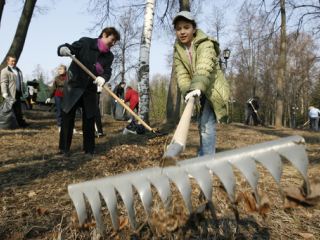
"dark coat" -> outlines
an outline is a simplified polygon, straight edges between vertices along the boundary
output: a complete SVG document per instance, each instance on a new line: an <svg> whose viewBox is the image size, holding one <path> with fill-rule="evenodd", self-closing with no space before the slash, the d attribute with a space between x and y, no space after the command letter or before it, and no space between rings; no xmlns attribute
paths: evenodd
<svg viewBox="0 0 320 240"><path fill-rule="evenodd" d="M64 85L64 96L62 102L62 110L67 113L68 113L77 102L83 94L84 110L88 118L94 117L96 108L97 86L93 83L93 79L79 67L73 60L68 70L68 81ZM102 65L104 72L99 75L107 81L111 80L110 79L112 70L111 67L114 57L114 55L110 51L106 53L101 53L97 46L97 39L95 39L84 37L79 40L71 44L64 44L58 47L58 55L61 56L59 53L61 47L66 46L70 49L72 54L76 56L78 60L88 68L94 75L98 76L96 70L95 65L98 61Z"/></svg>

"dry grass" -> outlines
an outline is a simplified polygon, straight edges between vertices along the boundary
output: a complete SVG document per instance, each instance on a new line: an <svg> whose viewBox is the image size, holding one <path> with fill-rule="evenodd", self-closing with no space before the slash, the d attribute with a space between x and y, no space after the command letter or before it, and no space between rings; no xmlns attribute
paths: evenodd
<svg viewBox="0 0 320 240"><path fill-rule="evenodd" d="M82 135L75 135L72 144L72 156L67 159L56 155L58 143L58 134L54 118L50 113L33 111L26 114L31 127L27 129L10 131L0 130L0 197L1 201L0 224L0 239L98 239L93 220L88 220L86 225L79 227L74 212L74 208L67 193L67 184L89 180L159 165L165 144L170 139L170 135L154 138L149 134L141 136L121 135L121 131L127 122L116 122L109 118L104 118L104 130L107 136L96 140L97 154L92 158L87 157L81 152ZM215 220L208 210L198 214L188 215L178 190L172 185L173 198L170 210L164 208L155 190L153 192L154 199L152 215L147 224L142 205L137 196L135 206L140 227L139 232L134 233L129 226L123 204L119 200L119 212L121 216L121 232L115 233L112 229L108 212L104 210L105 220L107 224L105 239L267 239L320 239L320 206L307 207L301 206L285 210L280 189L266 170L259 166L260 179L259 191L267 197L270 207L265 215L250 210L244 201L239 202L240 224L236 233L236 222L231 204L217 179L213 177L214 189L213 201L216 212ZM310 179L319 179L320 161L320 133L287 129L279 129L256 127L247 127L240 124L218 125L217 140L218 151L237 148L290 135L302 135L306 140L310 164L309 175ZM290 186L300 186L302 182L301 177L289 163L285 166L281 184L282 188ZM188 146L181 158L195 157L198 143L196 124L192 124ZM250 188L240 173L237 173L237 195L250 193ZM192 200L194 208L204 204L198 184L192 182L193 189ZM81 123L77 122L78 130Z"/></svg>

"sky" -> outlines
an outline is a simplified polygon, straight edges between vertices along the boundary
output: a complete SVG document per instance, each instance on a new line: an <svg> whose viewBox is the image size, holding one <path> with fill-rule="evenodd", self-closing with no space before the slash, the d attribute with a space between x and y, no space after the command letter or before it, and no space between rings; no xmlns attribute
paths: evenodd
<svg viewBox="0 0 320 240"><path fill-rule="evenodd" d="M57 57L57 47L64 43L70 43L84 36L93 37L97 37L98 33L91 33L87 30L94 25L95 17L86 12L88 0L80 0L74 1L70 0L58 1L54 1L54 5L51 0L39 0L38 2L49 7L48 11L43 14L37 13L32 19L29 28L23 51L19 59L17 66L22 70L25 80L33 80L33 72L39 64L47 76L49 76L48 83L53 79L53 70L60 64L64 64L69 65L70 59L66 57ZM7 0L1 20L0 33L0 58L3 59L9 48L15 33L22 9L21 1L15 0ZM150 52L150 77L158 73L165 74L170 74L170 69L166 60L168 52L173 49L165 39L159 39L159 35L153 33L153 39ZM199 20L203 24L198 24L206 28L205 20L207 13L205 14L200 12ZM221 5L225 0L216 0L217 3ZM230 18L228 18L229 22L230 25Z"/></svg>

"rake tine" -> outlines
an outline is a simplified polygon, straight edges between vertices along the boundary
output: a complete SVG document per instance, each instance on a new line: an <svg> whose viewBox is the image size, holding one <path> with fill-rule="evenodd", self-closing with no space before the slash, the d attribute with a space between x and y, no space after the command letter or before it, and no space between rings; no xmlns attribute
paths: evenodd
<svg viewBox="0 0 320 240"><path fill-rule="evenodd" d="M85 202L84 198L83 193L81 190L81 187L78 185L69 185L68 188L68 193L74 205L78 216L80 226L81 225L85 222L86 218L87 220L87 215ZM84 182L83 184L85 184Z"/></svg>
<svg viewBox="0 0 320 240"><path fill-rule="evenodd" d="M164 174L165 174L169 177L171 181L173 181L178 188L189 211L189 213L192 213L191 194L191 188L188 176L186 172L182 169L177 167L169 167L165 169L164 170Z"/></svg>
<svg viewBox="0 0 320 240"><path fill-rule="evenodd" d="M280 180L282 175L283 164L282 164L280 156L275 151L271 151L267 153L256 154L254 157L254 159L262 164L271 174L275 180L278 185L280 184Z"/></svg>
<svg viewBox="0 0 320 240"><path fill-rule="evenodd" d="M133 229L136 229L137 224L135 220L135 212L133 206L133 194L132 185L127 183L129 182L127 181L117 181L114 185L121 197L127 210L128 215L130 223Z"/></svg>
<svg viewBox="0 0 320 240"><path fill-rule="evenodd" d="M289 161L290 161L295 168L300 172L303 177L306 184L307 189L307 193L310 193L310 187L307 174L308 168L308 158L305 149L305 147L301 145L297 145L295 149L293 149L289 147L285 147L279 150L278 152ZM305 161L301 161L302 158Z"/></svg>
<svg viewBox="0 0 320 240"><path fill-rule="evenodd" d="M119 229L119 222L117 204L117 200L115 191L114 187L110 184L107 184L99 183L97 187L103 198L107 206L108 210L109 211L112 223L114 229L117 230Z"/></svg>
<svg viewBox="0 0 320 240"><path fill-rule="evenodd" d="M250 185L254 192L255 197L257 202L259 203L260 202L260 198L257 191L257 186L258 182L259 174L257 170L256 165L252 158L247 156L243 157L240 156L239 159L235 159L235 158L230 160L231 164L238 168L245 177Z"/></svg>
<svg viewBox="0 0 320 240"><path fill-rule="evenodd" d="M150 216L151 207L152 201L152 195L150 185L146 178L135 178L131 180L135 188L138 192L144 208L148 216L149 218Z"/></svg>
<svg viewBox="0 0 320 240"><path fill-rule="evenodd" d="M102 231L103 227L102 219L101 214L101 203L98 190L94 187L88 186L85 188L84 188L83 192L87 198L90 204L94 218L95 218L97 226L100 231Z"/></svg>
<svg viewBox="0 0 320 240"><path fill-rule="evenodd" d="M165 176L161 174L162 175L158 174L160 175L150 176L149 179L152 184L157 190L161 199L166 209L167 208L168 210L171 200L171 195L169 179Z"/></svg>
<svg viewBox="0 0 320 240"><path fill-rule="evenodd" d="M204 195L208 201L211 201L212 199L212 192L213 192L212 188L212 184L211 175L209 171L209 169L204 166L199 166L201 167L187 168L187 170L190 175L194 177L199 185Z"/></svg>

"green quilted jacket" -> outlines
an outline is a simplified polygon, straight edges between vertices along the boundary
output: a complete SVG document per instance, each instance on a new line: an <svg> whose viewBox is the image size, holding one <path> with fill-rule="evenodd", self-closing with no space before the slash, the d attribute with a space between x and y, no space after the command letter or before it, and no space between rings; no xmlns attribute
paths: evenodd
<svg viewBox="0 0 320 240"><path fill-rule="evenodd" d="M228 103L230 92L229 85L220 69L218 56L219 54L219 45L215 40L211 39L202 31L198 29L192 43L192 66L191 66L185 46L178 41L177 40L174 46L174 57L175 71L179 87L184 97L187 92L198 89L203 93L210 102L213 107L217 120L220 121L228 116Z"/></svg>

